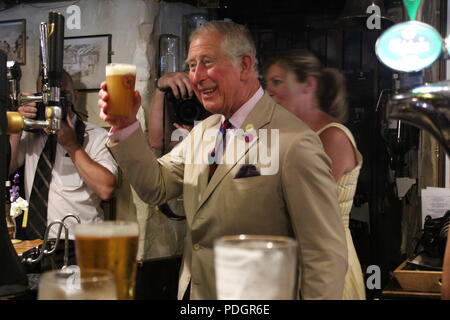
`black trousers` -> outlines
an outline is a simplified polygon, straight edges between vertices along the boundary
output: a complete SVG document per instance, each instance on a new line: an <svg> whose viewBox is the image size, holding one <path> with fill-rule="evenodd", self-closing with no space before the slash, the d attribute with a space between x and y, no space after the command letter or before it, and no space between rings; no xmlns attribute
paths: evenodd
<svg viewBox="0 0 450 320"><path fill-rule="evenodd" d="M178 277L182 259L182 256L172 256L170 257L149 259L141 262L138 265L136 281L136 300L176 300L178 291Z"/></svg>

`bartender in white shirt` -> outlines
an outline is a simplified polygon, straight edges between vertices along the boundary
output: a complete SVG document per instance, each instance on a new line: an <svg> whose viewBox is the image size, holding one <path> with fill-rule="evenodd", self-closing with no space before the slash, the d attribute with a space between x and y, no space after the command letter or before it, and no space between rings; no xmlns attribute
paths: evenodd
<svg viewBox="0 0 450 320"><path fill-rule="evenodd" d="M47 225L56 220L60 220L69 214L77 215L82 223L103 220L104 215L100 205L102 200L109 200L114 194L116 184L117 164L106 147L107 131L95 125L81 120L73 107L67 110L67 121L61 121L61 128L57 133L57 143L55 161L53 169L48 198ZM11 155L10 174L25 164L24 171L25 198L29 199L39 158L47 139L47 134L41 130L41 132L24 132L20 134L10 135ZM68 73L64 72L62 78L62 88L67 96L72 97L73 106L77 103L77 92L73 87L72 79ZM28 118L35 118L37 111L35 103L21 105L18 110L21 115ZM49 233L49 238L56 238L57 229L56 225ZM81 133L82 146L77 138L77 132L80 126L84 129ZM77 222L74 218L64 221L70 226ZM73 228L69 228L69 239L74 240ZM38 92L40 92L39 84L42 82L38 80ZM77 121L85 124L76 125Z"/></svg>

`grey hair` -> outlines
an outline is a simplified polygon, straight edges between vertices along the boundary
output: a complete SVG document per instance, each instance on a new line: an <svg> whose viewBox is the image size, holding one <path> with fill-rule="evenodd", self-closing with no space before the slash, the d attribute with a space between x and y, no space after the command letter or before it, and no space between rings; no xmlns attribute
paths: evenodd
<svg viewBox="0 0 450 320"><path fill-rule="evenodd" d="M230 21L210 21L198 27L192 33L190 37L190 42L202 34L212 32L217 33L223 37L222 48L227 55L234 60L237 64L245 54L251 55L253 59L253 70L258 74L258 61L256 57L256 48L250 31L243 25Z"/></svg>

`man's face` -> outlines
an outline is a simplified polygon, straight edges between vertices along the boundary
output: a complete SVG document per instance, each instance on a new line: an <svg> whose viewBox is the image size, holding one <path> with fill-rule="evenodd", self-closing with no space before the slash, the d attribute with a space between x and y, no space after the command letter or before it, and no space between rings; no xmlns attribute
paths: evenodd
<svg viewBox="0 0 450 320"><path fill-rule="evenodd" d="M188 55L187 62L189 69L189 78L193 85L194 91L201 102L208 111L212 113L221 114L228 118L243 104L243 93L241 79L241 65L235 66L229 56L227 56L222 48L222 36L217 33L213 32L201 34L191 42Z"/></svg>

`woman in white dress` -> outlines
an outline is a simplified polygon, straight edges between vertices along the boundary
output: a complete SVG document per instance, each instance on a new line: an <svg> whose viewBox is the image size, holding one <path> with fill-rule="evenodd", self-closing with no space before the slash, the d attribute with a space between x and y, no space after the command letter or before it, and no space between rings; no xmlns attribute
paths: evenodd
<svg viewBox="0 0 450 320"><path fill-rule="evenodd" d="M276 102L294 114L319 135L325 151L332 161L332 173L338 185L339 204L343 223L346 231L349 265L345 281L343 296L343 300L362 300L366 298L364 282L362 271L349 228L349 216L355 193L359 174L362 164L362 156L358 150L353 136L350 131L341 123L345 117L347 108L345 78L337 69L329 68L323 68L319 60L306 50L296 50L284 53L268 61L265 74L266 90Z"/></svg>

